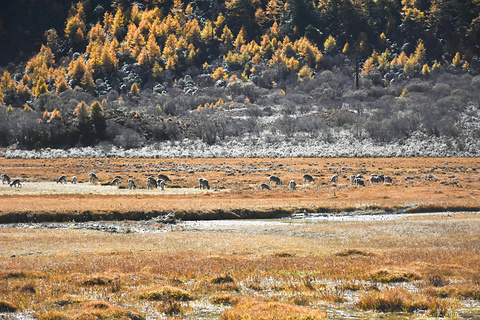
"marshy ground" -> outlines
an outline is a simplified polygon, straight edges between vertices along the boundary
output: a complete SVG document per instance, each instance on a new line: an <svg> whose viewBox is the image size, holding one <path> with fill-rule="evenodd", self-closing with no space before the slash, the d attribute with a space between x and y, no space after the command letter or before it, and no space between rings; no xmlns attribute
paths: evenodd
<svg viewBox="0 0 480 320"><path fill-rule="evenodd" d="M17 189L5 186L0 187L1 217L49 217L45 223L5 221L0 230L0 311L15 319L116 319L240 319L247 316L257 319L388 318L424 318L441 316L453 318L474 318L480 314L480 260L479 159L420 159L92 159L22 160L0 159L1 169L12 177L21 177L25 187ZM165 190L146 190L144 185L135 191L100 185L118 175L142 181L158 173L166 173L172 180ZM189 221L188 217L213 218L233 212L229 218L247 211L251 213L294 213L296 219ZM157 217L121 221L73 221L76 217L125 218L128 212L147 212L154 216L173 212L185 221L167 225ZM362 187L350 186L349 174L381 172L394 178L394 183ZM295 178L299 184L298 191L288 191L286 185L272 186L272 191L260 191L258 186L272 174L278 175L284 182ZM53 181L62 174L78 177L81 183L62 188ZM200 192L196 186L199 176L208 178L213 189ZM96 170L101 181L95 186L88 185L88 172ZM393 214L437 210L445 212L428 215L398 215L390 220ZM305 173L313 174L316 184L303 184L300 177ZM336 185L328 181L336 169L340 178ZM363 210L376 219L357 218ZM88 188L86 192L66 192L75 188ZM324 211L336 219L319 218ZM449 213L465 209L473 212ZM30 191L40 186L38 193Z"/></svg>
<svg viewBox="0 0 480 320"><path fill-rule="evenodd" d="M276 317L286 318L291 311L301 320L311 313L313 319L322 319L324 313L332 319L353 318L420 318L442 316L461 318L478 315L480 311L480 238L480 217L477 213L459 214L412 215L394 220L373 219L352 221L301 219L243 220L183 222L168 226L151 220L148 228L133 229L131 221L129 232L76 226L68 223L53 226L5 225L0 230L0 266L0 300L15 305L17 310L42 319L87 319L89 315L101 313L106 317L132 319L174 319L242 319L237 315L246 313L245 305L257 307L251 309L270 314L282 310ZM388 313L371 313L370 309L377 309ZM267 308L273 305L276 311Z"/></svg>

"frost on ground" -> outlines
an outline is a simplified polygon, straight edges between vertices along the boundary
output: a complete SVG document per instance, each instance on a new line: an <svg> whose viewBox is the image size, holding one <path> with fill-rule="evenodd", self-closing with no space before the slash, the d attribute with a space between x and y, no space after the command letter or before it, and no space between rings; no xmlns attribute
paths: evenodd
<svg viewBox="0 0 480 320"><path fill-rule="evenodd" d="M274 140L269 133L259 135L251 134L235 139L220 141L213 145L209 145L199 140L185 139L180 141L155 143L134 149L125 149L110 145L102 145L95 147L89 147L65 149L12 150L11 149L0 151L0 155L9 158L57 158L112 157L179 158L208 158L225 157L229 158L244 157L273 157L277 158L294 157L450 157L454 156L463 157L473 157L480 156L480 142L472 136L465 136L461 141L450 138L434 137L417 131L407 139L397 142L379 144L370 139L357 139L351 136L351 132L344 130L333 131L329 142L309 135L305 133L296 133L290 138L277 133Z"/></svg>
<svg viewBox="0 0 480 320"><path fill-rule="evenodd" d="M113 186L92 185L87 183L67 184L60 184L53 182L24 182L21 188L12 188L7 185L0 185L0 194L4 195L13 194L31 195L50 194L90 194L113 195L160 194L170 195L173 194L196 194L209 192L209 191L196 188L166 188L163 190L159 189L132 189L120 188Z"/></svg>

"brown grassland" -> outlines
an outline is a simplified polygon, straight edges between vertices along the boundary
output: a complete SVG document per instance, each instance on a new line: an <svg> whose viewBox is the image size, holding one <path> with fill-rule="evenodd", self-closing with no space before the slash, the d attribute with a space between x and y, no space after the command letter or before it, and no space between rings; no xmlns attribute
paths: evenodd
<svg viewBox="0 0 480 320"><path fill-rule="evenodd" d="M216 217L220 213L267 212L273 214L277 213L276 209L282 209L288 212L317 211L373 210L394 211L399 208L415 211L477 211L480 207L480 159L476 158L350 158L326 159L304 158L270 159L101 159L40 159L28 160L0 159L0 170L13 178L21 178L25 187L16 189L0 185L1 215L12 213L80 214L84 211L97 214L136 212L147 213L151 212L164 213L175 210L181 218L208 216ZM63 173L70 178L75 175L81 183L74 187L84 192L72 193L54 192L43 194L28 191L28 182L49 182L54 185L54 181ZM133 178L141 189L131 192L124 190L114 193L88 189L88 172L96 172L101 182L108 182L117 176L121 176L124 189L129 178ZM375 185L364 188L350 186L350 175L362 173L367 181L371 173L390 175L395 182L391 185ZM144 189L147 176L155 176L159 173L167 174L173 181L167 184L167 189L176 191L171 193ZM260 182L268 182L268 175L278 175L284 183L281 187L272 186L272 192L259 191ZM212 188L211 192L199 194L191 192L192 188L197 187L200 176L208 179ZM306 172L316 179L315 184L303 184L302 177ZM335 185L328 182L333 173L333 169L338 169L339 183ZM296 192L289 192L287 186L291 179L296 180L298 187ZM428 174L434 175L438 181L425 180Z"/></svg>
<svg viewBox="0 0 480 320"><path fill-rule="evenodd" d="M21 313L40 319L311 319L358 317L387 319L438 317L460 318L480 316L480 172L480 158L423 159L296 159L92 159L22 160L0 159L1 172L24 181L23 188L0 187L0 217L4 217L0 230L0 313ZM383 219L352 221L314 221L301 219L229 220L223 222L183 222L172 226L168 232L112 233L90 229L31 227L35 224L4 224L15 221L16 216L50 219L79 217L112 218L141 218L139 211L153 215L174 212L181 218L266 217L279 213L297 213L305 211L341 214L365 211L370 214L383 212L458 211L464 212L411 216L395 220ZM102 182L110 181L117 175L123 177L122 187L128 178L135 178L140 188L133 191L104 186L89 186L87 179L90 171L96 171ZM394 178L394 184L360 187L350 185L349 175L359 173L367 177L373 172L386 174ZM62 174L79 178L78 193L57 192L55 179ZM145 178L163 172L172 179L165 191L145 189ZM268 191L259 191L259 184L267 181L270 174L278 175L285 183ZM200 193L194 189L200 177L208 178L212 189ZM328 182L335 168L339 170L345 167L336 186ZM304 185L301 176L309 172L316 180L314 184ZM286 184L291 178L298 182L298 191L288 191ZM40 193L30 188L29 184L42 183L48 191ZM101 188L117 191L104 194Z"/></svg>

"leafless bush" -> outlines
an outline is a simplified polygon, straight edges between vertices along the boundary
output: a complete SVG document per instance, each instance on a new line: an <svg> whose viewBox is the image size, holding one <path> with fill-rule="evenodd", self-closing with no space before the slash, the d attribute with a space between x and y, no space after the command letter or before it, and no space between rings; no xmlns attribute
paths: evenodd
<svg viewBox="0 0 480 320"><path fill-rule="evenodd" d="M424 93L430 90L431 88L431 84L427 82L423 82L419 80L415 80L417 81L413 81L406 85L405 88L406 90L407 88L408 92L417 92Z"/></svg>
<svg viewBox="0 0 480 320"><path fill-rule="evenodd" d="M228 127L225 117L219 116L214 117L203 114L197 117L191 122L191 126L192 130L196 136L209 145L215 144L219 138L223 140L226 136Z"/></svg>
<svg viewBox="0 0 480 320"><path fill-rule="evenodd" d="M55 109L61 109L62 107L62 100L59 95L58 95L51 93L47 93L41 95L34 101L33 106L35 110L43 111L46 110L51 111Z"/></svg>
<svg viewBox="0 0 480 320"><path fill-rule="evenodd" d="M346 125L350 125L355 123L355 120L356 116L353 112L346 110L336 110L331 113L331 119L334 125L338 127L342 127Z"/></svg>
<svg viewBox="0 0 480 320"><path fill-rule="evenodd" d="M296 132L297 122L297 121L296 117L285 114L285 115L277 119L275 123L275 127L281 132L287 136L290 137Z"/></svg>
<svg viewBox="0 0 480 320"><path fill-rule="evenodd" d="M146 139L140 134L137 132L129 128L123 127L117 132L117 133L113 139L113 143L117 146L122 147L125 149L136 148L142 146L145 142ZM111 135L112 133L107 130L107 135Z"/></svg>
<svg viewBox="0 0 480 320"><path fill-rule="evenodd" d="M256 87L254 83L250 82L243 82L238 80L228 84L227 87L228 92L234 96L244 96L250 100L250 102L255 102L260 96L260 88Z"/></svg>

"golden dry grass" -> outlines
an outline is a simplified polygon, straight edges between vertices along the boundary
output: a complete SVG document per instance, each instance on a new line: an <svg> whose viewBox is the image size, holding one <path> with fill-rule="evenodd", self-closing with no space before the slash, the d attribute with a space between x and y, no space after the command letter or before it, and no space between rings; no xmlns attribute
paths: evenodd
<svg viewBox="0 0 480 320"><path fill-rule="evenodd" d="M293 305L288 303L274 302L245 301L240 303L231 310L227 311L222 317L222 320L246 320L250 319L265 320L287 319L296 320L315 320L326 319L326 313L321 311L305 307Z"/></svg>
<svg viewBox="0 0 480 320"><path fill-rule="evenodd" d="M406 295L402 301L412 310L421 304L428 312L449 312L457 307L449 299L477 299L480 257L478 252L480 225L480 215L472 213L435 216L412 217L400 220L387 221L308 223L295 222L258 225L186 225L169 232L154 233L112 234L93 230L57 229L26 229L8 228L0 229L0 298L17 306L19 310L32 310L39 316L60 314L74 318L85 313L84 305L94 300L108 301L113 306L122 307L127 312L158 318L166 314L180 314L187 319L194 319L198 304L223 304L223 308L210 316L217 319L231 308L237 308L231 316L242 313L239 303L256 295L252 303L287 303L288 307L284 312L285 320L292 305L305 307L304 311L320 310L328 313L333 303L336 308L355 308L350 296L367 297L370 290L394 290L398 283L391 279L406 281L418 294ZM177 293L186 294L194 300L188 302L175 299ZM381 298L370 298L369 304L382 303L388 295ZM148 298L159 297L160 301Z"/></svg>

